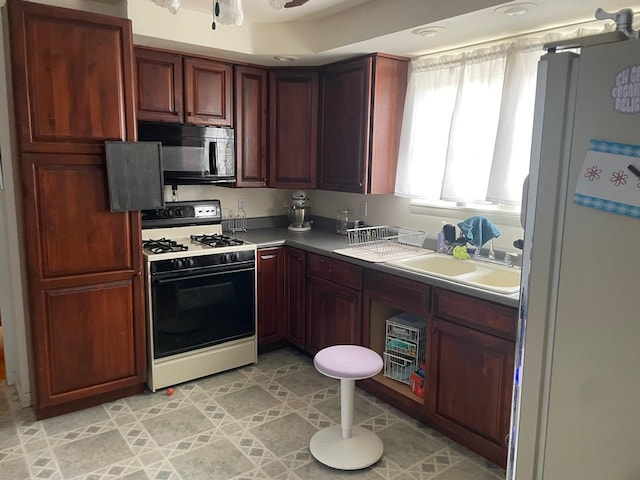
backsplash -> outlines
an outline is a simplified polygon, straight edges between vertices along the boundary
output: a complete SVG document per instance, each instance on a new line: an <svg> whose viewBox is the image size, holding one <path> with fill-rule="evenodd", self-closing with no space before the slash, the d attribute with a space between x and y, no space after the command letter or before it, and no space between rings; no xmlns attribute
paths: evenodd
<svg viewBox="0 0 640 480"><path fill-rule="evenodd" d="M409 199L392 195L367 195L316 190L308 192L313 215L335 218L338 211L347 208L351 211L352 220L358 219L363 220L368 225L386 225L399 226L418 229L425 231L428 238L436 238L444 223L457 223L478 213L463 211L442 210L442 215L427 215L419 213L413 213L416 209L409 205ZM493 221L501 232L501 236L494 240L494 248L508 251L519 252L513 245L514 240L523 239L523 230L519 225L519 219L515 216L509 218L502 215L493 215L489 213L481 213Z"/></svg>
<svg viewBox="0 0 640 480"><path fill-rule="evenodd" d="M164 197L165 201L181 201L215 199L220 199L224 219L228 219L230 211L237 211L239 200L244 200L244 207L248 218L288 215L286 206L291 202L292 190L261 188L232 188L213 185L179 185L177 191L177 198L173 199L171 186L165 186Z"/></svg>
<svg viewBox="0 0 640 480"><path fill-rule="evenodd" d="M409 199L392 195L367 195L317 190L305 190L311 207L311 217L325 217L331 219L335 218L338 211L347 208L351 211L351 220L360 219L368 225L387 225L400 226L424 230L429 238L435 239L445 223L457 223L475 214L468 211L459 211L443 210L441 215L429 215L413 213L416 209L409 206ZM172 198L171 186L165 187L165 201L179 200L177 201L208 199L215 198L220 200L223 210L223 215L226 220L232 210L236 212L239 200L244 200L244 205L248 218L282 216L287 214L286 206L291 203L291 194L295 190L263 188L232 188L213 185L178 186L176 199ZM515 240L523 238L523 229L519 226L517 217L509 218L506 223L504 215L495 215L485 213L499 228L501 236L494 240L494 248L509 251L518 251L512 246Z"/></svg>

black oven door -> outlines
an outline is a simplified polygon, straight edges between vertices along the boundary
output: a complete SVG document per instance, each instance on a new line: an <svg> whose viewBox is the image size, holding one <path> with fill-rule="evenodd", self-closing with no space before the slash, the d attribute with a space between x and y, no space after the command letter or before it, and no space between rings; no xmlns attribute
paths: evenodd
<svg viewBox="0 0 640 480"><path fill-rule="evenodd" d="M153 342L154 358L156 359L191 351L255 335L255 268L244 268L239 270L199 272L191 274L185 272L180 274L152 275L151 281Z"/></svg>

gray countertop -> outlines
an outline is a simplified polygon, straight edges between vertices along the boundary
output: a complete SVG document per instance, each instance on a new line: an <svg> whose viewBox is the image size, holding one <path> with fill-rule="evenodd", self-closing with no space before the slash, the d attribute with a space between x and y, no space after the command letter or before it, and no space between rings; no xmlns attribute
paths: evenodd
<svg viewBox="0 0 640 480"><path fill-rule="evenodd" d="M348 244L346 236L338 235L331 231L316 228L306 232L294 232L282 227L250 229L247 233L235 235L257 245L260 248L285 245L328 256L361 266L434 286L443 288L512 307L519 307L519 294L506 295L449 281L438 277L412 272L381 263L365 261L332 252L337 249L347 248Z"/></svg>

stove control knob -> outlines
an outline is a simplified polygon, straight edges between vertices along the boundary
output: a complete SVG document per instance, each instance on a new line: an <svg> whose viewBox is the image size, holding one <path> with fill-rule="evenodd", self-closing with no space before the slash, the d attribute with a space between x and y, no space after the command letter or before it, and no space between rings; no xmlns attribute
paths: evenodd
<svg viewBox="0 0 640 480"><path fill-rule="evenodd" d="M183 217L183 211L180 207L176 207L178 208L175 208L174 215L176 217Z"/></svg>
<svg viewBox="0 0 640 480"><path fill-rule="evenodd" d="M219 259L221 264L225 264L228 263L229 257L228 259L228 255L224 254L221 254Z"/></svg>
<svg viewBox="0 0 640 480"><path fill-rule="evenodd" d="M169 208L164 210L164 216L167 217L173 217L173 210Z"/></svg>
<svg viewBox="0 0 640 480"><path fill-rule="evenodd" d="M238 253L231 253L230 256L230 260L233 262L237 262L239 261L239 257Z"/></svg>
<svg viewBox="0 0 640 480"><path fill-rule="evenodd" d="M191 268L195 267L195 260L192 258L187 258L185 261L186 266L187 268Z"/></svg>
<svg viewBox="0 0 640 480"><path fill-rule="evenodd" d="M172 261L173 269L176 270L184 268L184 263L182 259L175 259Z"/></svg>

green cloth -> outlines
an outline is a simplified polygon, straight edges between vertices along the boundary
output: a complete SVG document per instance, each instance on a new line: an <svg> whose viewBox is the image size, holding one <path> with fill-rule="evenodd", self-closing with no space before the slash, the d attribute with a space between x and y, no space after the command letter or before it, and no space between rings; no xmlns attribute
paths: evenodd
<svg viewBox="0 0 640 480"><path fill-rule="evenodd" d="M467 248L463 246L457 245L459 246L455 246L452 253L454 258L462 260L470 259L471 257L467 251Z"/></svg>

